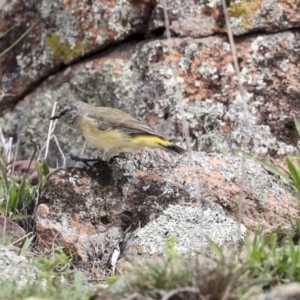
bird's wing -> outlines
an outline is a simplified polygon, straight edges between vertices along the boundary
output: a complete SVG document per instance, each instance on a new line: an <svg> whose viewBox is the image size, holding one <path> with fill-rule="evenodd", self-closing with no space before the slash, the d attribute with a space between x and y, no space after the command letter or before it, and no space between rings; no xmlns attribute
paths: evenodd
<svg viewBox="0 0 300 300"><path fill-rule="evenodd" d="M117 109L112 108L100 107L96 107L94 112L89 114L88 117L92 119L95 123L99 130L118 129L127 134L132 136L140 134L145 134L159 136L158 134L147 125L141 122L129 115Z"/></svg>

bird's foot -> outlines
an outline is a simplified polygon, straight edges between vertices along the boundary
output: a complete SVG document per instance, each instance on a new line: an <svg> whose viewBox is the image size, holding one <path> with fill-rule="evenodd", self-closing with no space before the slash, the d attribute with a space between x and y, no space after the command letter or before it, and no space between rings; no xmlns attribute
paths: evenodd
<svg viewBox="0 0 300 300"><path fill-rule="evenodd" d="M127 158L123 155L117 155L112 157L111 157L109 161L109 164L111 164L115 162L117 162L117 158L125 159Z"/></svg>
<svg viewBox="0 0 300 300"><path fill-rule="evenodd" d="M101 159L95 159L81 158L77 156L71 154L70 157L70 159L77 162L81 162L85 164L88 168L94 171L95 171L95 168L88 163L90 162L103 163L107 163L107 162Z"/></svg>
<svg viewBox="0 0 300 300"><path fill-rule="evenodd" d="M97 159L81 158L77 156L70 154L70 159L77 162L81 162L85 164L88 168L94 171L95 171L95 167L89 164L91 162L95 162L95 164L99 163L104 164L111 164L115 162L117 162L117 158L121 158L126 159L126 157L117 155L110 158L108 162L102 159Z"/></svg>
<svg viewBox="0 0 300 300"><path fill-rule="evenodd" d="M118 155L115 156L111 157L109 160L109 164L111 164L115 162L117 162L117 158L121 157Z"/></svg>

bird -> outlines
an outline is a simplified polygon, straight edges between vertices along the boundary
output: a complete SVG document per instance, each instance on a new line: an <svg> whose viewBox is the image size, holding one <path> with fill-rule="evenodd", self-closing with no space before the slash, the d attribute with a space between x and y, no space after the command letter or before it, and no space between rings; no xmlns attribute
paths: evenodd
<svg viewBox="0 0 300 300"><path fill-rule="evenodd" d="M87 161L98 161L109 162L121 153L125 153L134 152L144 147L153 148L159 148L176 153L181 154L185 153L185 150L176 145L157 133L146 124L136 119L130 115L118 109L110 107L96 106L96 107L82 101L74 101L68 104L62 104L58 110L58 114L50 118L50 120L62 119L67 124L74 128L84 136L88 143L102 151L102 159L86 159L71 155L71 159L84 162L88 165Z"/></svg>

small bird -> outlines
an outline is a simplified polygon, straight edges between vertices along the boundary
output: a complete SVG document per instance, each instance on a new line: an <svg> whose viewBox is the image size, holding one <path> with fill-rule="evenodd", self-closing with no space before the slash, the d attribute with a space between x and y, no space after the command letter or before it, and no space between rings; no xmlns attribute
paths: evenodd
<svg viewBox="0 0 300 300"><path fill-rule="evenodd" d="M104 161L108 162L114 157L121 153L133 152L138 150L143 147L154 148L160 148L182 154L186 151L175 145L158 134L147 125L139 121L128 114L114 108L106 107L95 107L84 102L80 101L75 101L69 104L64 104L59 107L58 115L54 116L50 120L61 119L69 125L79 131L91 145L99 149L103 152L102 156L102 160L80 158L75 156L71 156L72 159L86 163L89 161Z"/></svg>

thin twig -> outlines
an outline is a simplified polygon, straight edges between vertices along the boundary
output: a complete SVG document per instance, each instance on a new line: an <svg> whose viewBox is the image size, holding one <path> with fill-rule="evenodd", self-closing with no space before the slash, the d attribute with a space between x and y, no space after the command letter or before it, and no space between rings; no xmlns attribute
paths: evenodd
<svg viewBox="0 0 300 300"><path fill-rule="evenodd" d="M0 90L0 101L2 101L2 99L6 96L15 96L15 94L12 94L6 93L2 90Z"/></svg>
<svg viewBox="0 0 300 300"><path fill-rule="evenodd" d="M0 58L10 51L13 47L14 47L29 33L37 24L40 20L38 20L32 24L16 41L10 46L1 53L0 54Z"/></svg>
<svg viewBox="0 0 300 300"><path fill-rule="evenodd" d="M66 163L66 158L59 144L59 142L56 136L57 135L53 135L53 137L55 141L61 155L63 160L63 167L65 167Z"/></svg>
<svg viewBox="0 0 300 300"><path fill-rule="evenodd" d="M28 237L29 235L33 234L33 232L29 232L29 233L15 241L10 244L11 245L13 245Z"/></svg>
<svg viewBox="0 0 300 300"><path fill-rule="evenodd" d="M51 138L51 134L53 131L55 127L56 122L55 122L52 120L51 120L48 128L48 132L46 146L45 154L44 158L47 159L49 147L50 140ZM52 112L51 117L53 117L55 113L57 102L54 102Z"/></svg>
<svg viewBox="0 0 300 300"><path fill-rule="evenodd" d="M82 155L85 149L87 142L86 140L85 140L82 148L80 152L79 157L82 157ZM77 167L79 163L80 162L76 162L75 165L75 167Z"/></svg>

